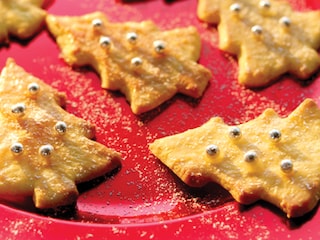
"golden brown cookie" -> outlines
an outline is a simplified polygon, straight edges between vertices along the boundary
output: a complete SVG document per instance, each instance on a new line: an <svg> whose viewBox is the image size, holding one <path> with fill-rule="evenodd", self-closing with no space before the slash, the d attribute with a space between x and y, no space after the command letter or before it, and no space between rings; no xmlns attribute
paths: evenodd
<svg viewBox="0 0 320 240"><path fill-rule="evenodd" d="M306 79L319 69L320 59L317 50L320 46L320 30L319 26L320 18L320 11L297 12L292 10L291 6L286 1L268 0L199 0L198 5L198 18L209 23L218 24L219 38L219 48L238 57L239 68L238 79L239 83L249 87L259 87L267 85L278 78L283 74L288 72L296 76L301 79Z"/></svg>
<svg viewBox="0 0 320 240"><path fill-rule="evenodd" d="M0 14L1 18L0 25L0 44L2 43L9 44L9 35L12 35L16 37L21 39L25 39L29 38L35 34L40 28L44 21L46 15L46 11L40 8L44 1L42 0L16 0L12 1L6 0L0 0Z"/></svg>
<svg viewBox="0 0 320 240"><path fill-rule="evenodd" d="M155 140L150 146L151 152L156 156L187 184L193 186L201 186L211 181L218 183L230 192L237 202L244 204L250 204L260 199L267 201L279 207L290 217L298 217L312 210L318 203L320 196L320 151L318 147L320 131L320 111L315 102L307 98L301 105L286 118L279 117L273 109L268 109L256 119L236 126L228 126L218 117L213 118L201 126L176 135L170 136Z"/></svg>
<svg viewBox="0 0 320 240"><path fill-rule="evenodd" d="M65 111L61 107L65 102L65 95L59 92L35 77L26 72L9 58L0 76L0 198L33 196L34 203L37 208L52 208L74 203L79 195L76 184L90 180L109 172L118 167L121 163L120 154L90 139L95 136L95 129L93 125Z"/></svg>
<svg viewBox="0 0 320 240"><path fill-rule="evenodd" d="M175 29L167 31L161 31L152 21L116 23L110 22L102 12L96 12L78 17L59 16L49 15L46 20L49 30L54 36L61 49L63 58L68 64L77 66L90 65L99 73L102 83L102 87L111 90L120 90L131 104L132 111L136 114L140 114L158 106L179 92L198 99L203 93L211 76L209 70L196 63L199 58L201 41L197 30L193 27Z"/></svg>

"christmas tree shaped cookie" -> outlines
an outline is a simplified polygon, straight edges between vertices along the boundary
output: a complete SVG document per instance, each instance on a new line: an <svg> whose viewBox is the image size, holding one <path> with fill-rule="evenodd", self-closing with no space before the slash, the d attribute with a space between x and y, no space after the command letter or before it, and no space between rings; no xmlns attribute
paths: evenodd
<svg viewBox="0 0 320 240"><path fill-rule="evenodd" d="M80 66L90 65L99 73L102 83L102 87L111 90L120 90L131 104L132 111L136 114L140 114L158 106L179 92L195 98L201 97L211 76L210 71L195 62L199 59L201 41L198 33L194 27L183 28L166 31L160 31L152 21L116 23L109 22L105 15L100 12L96 12L78 17L64 17L51 15L47 16L47 24L50 31L54 36L62 51L62 56L68 64Z"/></svg>
<svg viewBox="0 0 320 240"><path fill-rule="evenodd" d="M0 14L1 18L0 25L0 43L9 43L9 34L19 38L24 39L30 38L33 35L39 30L43 22L46 15L45 11L41 9L42 3L43 5L43 0L18 0L12 1L4 0L0 0Z"/></svg>
<svg viewBox="0 0 320 240"><path fill-rule="evenodd" d="M255 119L237 126L228 126L218 117L213 118L203 125L179 134L158 139L151 143L150 150L156 156L187 184L193 186L201 186L211 181L218 183L230 192L234 199L243 204L250 204L260 199L267 201L279 207L290 217L296 217L301 216L310 211L317 205L320 197L320 150L319 146L320 124L320 111L315 102L307 98L301 105L286 118L279 117L273 109L268 109L261 115Z"/></svg>
<svg viewBox="0 0 320 240"><path fill-rule="evenodd" d="M269 84L283 74L288 72L296 76L301 79L307 79L319 68L320 60L317 50L320 46L320 11L298 12L293 11L290 5L284 1L269 0L199 0L198 7L198 15L200 19L209 23L218 24L219 38L219 48L232 54L237 55L239 65L238 82L248 87L261 87Z"/></svg>
<svg viewBox="0 0 320 240"><path fill-rule="evenodd" d="M4 198L33 196L34 205L38 208L52 208L74 203L79 195L75 184L90 180L111 171L120 165L120 154L90 139L95 135L94 128L91 124L68 113L60 107L65 104L65 95L47 85L40 80L26 72L10 58L0 76L0 168L0 197Z"/></svg>

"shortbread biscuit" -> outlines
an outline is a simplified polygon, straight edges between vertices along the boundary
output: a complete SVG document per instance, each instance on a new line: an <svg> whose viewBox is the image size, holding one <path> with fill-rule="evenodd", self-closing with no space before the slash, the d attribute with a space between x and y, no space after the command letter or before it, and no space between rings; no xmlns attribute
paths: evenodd
<svg viewBox="0 0 320 240"><path fill-rule="evenodd" d="M262 199L279 207L290 217L299 217L312 210L318 203L320 196L320 150L318 146L320 131L320 111L315 102L307 98L301 105L286 118L279 117L273 109L268 109L255 119L237 126L227 126L220 117L215 117L199 127L179 134L158 139L150 144L150 150L156 156L187 184L192 186L199 187L204 185L208 182L216 182L229 191L236 201L243 204L250 204Z"/></svg>
<svg viewBox="0 0 320 240"><path fill-rule="evenodd" d="M2 43L9 44L9 35L15 36L20 39L25 39L29 38L35 34L39 30L43 23L46 15L46 11L40 8L44 1L42 0L16 0L12 1L4 0L0 0L0 14L1 18L0 25L0 44Z"/></svg>
<svg viewBox="0 0 320 240"><path fill-rule="evenodd" d="M90 180L107 173L121 165L121 157L118 153L90 139L95 136L95 129L93 125L67 112L60 107L65 103L65 95L59 92L35 77L26 72L9 58L0 76L0 197L5 198L33 196L35 206L40 209L68 205L74 203L79 195L76 184Z"/></svg>
<svg viewBox="0 0 320 240"><path fill-rule="evenodd" d="M48 15L46 20L49 30L55 38L62 52L62 56L67 63L74 66L90 65L97 71L101 78L102 88L121 91L130 103L133 113L138 114L148 111L158 106L179 92L198 99L203 93L211 76L210 71L196 62L199 58L201 42L198 32L194 27L182 28L165 31L161 31L152 21L116 23L109 22L105 15L99 11L82 16L74 17Z"/></svg>
<svg viewBox="0 0 320 240"><path fill-rule="evenodd" d="M320 11L294 12L288 2L275 0L199 0L198 5L198 17L202 20L214 24L218 24L219 38L219 48L237 56L239 65L238 79L239 83L248 87L260 87L265 86L271 83L287 72L294 75L303 80L308 78L319 69L320 62L320 58L317 50L320 46L320 30L319 26L320 18Z"/></svg>

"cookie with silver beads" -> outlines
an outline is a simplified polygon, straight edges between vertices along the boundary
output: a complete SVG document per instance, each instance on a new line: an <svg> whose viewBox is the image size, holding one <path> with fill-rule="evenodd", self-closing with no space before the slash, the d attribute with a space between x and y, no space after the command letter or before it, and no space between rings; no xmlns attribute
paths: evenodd
<svg viewBox="0 0 320 240"><path fill-rule="evenodd" d="M275 205L285 213L288 218L299 217L309 212L317 206L320 192L320 178L319 174L320 164L320 151L315 150L314 145L318 143L318 137L320 133L320 110L315 102L310 99L306 99L290 114L286 117L281 117L272 109L267 109L258 117L242 124L229 126L219 117L214 117L201 126L174 135L156 139L149 145L150 151L164 164L185 183L193 187L201 187L211 181L219 184L230 192L236 201L242 204L251 204L261 199Z"/></svg>
<svg viewBox="0 0 320 240"><path fill-rule="evenodd" d="M74 204L78 196L77 184L100 176L113 170L121 165L121 157L119 153L93 140L95 133L95 127L90 123L67 112L62 108L66 102L66 96L29 73L15 63L14 59L8 59L5 68L1 71L0 92L0 122L3 127L0 129L1 143L0 153L2 157L0 161L0 197L8 197L9 202L28 197L33 200L36 208L45 209Z"/></svg>
<svg viewBox="0 0 320 240"><path fill-rule="evenodd" d="M293 9L289 2L276 0L198 0L197 13L200 20L210 24L214 26L218 25L219 37L218 48L236 57L238 61L238 74L237 79L240 84L248 88L263 87L267 87L287 73L288 73L303 81L309 79L320 68L320 57L318 53L320 46L320 28L312 23L320 21L320 10L298 12Z"/></svg>
<svg viewBox="0 0 320 240"><path fill-rule="evenodd" d="M159 106L179 92L193 98L201 98L212 75L208 69L197 63L199 59L201 50L201 41L200 36L196 28L192 26L167 30L163 31L152 21L118 23L110 22L105 14L100 11L78 16L64 16L48 15L46 19L48 29L56 39L61 50L62 56L69 65L75 66L91 65L101 77L101 87L110 90L120 90L125 96L130 105L132 112L138 115L153 110ZM77 51L69 51L70 48L77 48ZM90 44L81 44L85 41ZM88 59L93 60L88 63Z"/></svg>

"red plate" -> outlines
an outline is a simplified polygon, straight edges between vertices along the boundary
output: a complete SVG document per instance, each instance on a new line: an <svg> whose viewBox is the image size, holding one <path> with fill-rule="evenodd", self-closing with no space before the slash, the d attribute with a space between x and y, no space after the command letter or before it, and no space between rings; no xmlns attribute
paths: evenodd
<svg viewBox="0 0 320 240"><path fill-rule="evenodd" d="M0 62L1 69L8 57L12 57L29 72L62 91L66 92L68 97L67 111L96 124L97 128L97 141L122 153L124 159L122 168L110 176L106 176L79 186L81 192L76 208L65 209L58 213L45 213L37 211L30 205L13 206L7 203L0 204L0 239L114 239L126 237L149 239L167 238L172 239L219 239L223 238L244 239L282 239L291 238L320 239L320 211L316 209L305 216L297 219L288 220L282 212L273 206L264 202L259 202L250 206L242 206L235 202L229 194L218 185L210 184L200 189L193 189L186 186L177 178L148 151L148 144L157 138L181 132L199 126L214 116L220 116L229 124L241 123L257 117L265 108L272 107L282 115L286 115L298 106L307 96L320 103L320 77L316 75L308 83L303 83L287 75L270 87L260 90L249 90L238 85L236 80L237 68L237 61L225 53L217 49L218 34L216 30L199 21L195 15L197 2L193 0L169 1L162 0L118 2L114 0L66 0L47 2L46 7L50 13L61 15L79 15L96 10L105 12L111 21L139 21L151 18L163 29L193 25L197 27L202 37L203 46L200 62L212 71L213 77L202 99L197 101L182 95L177 95L157 109L141 116L133 115L124 97L119 92L111 92L101 89L99 77L88 68L74 69L69 67L60 59L58 47L45 30L27 42L15 41L7 48L1 47ZM299 10L320 9L320 2L316 0L291 0L293 7Z"/></svg>

